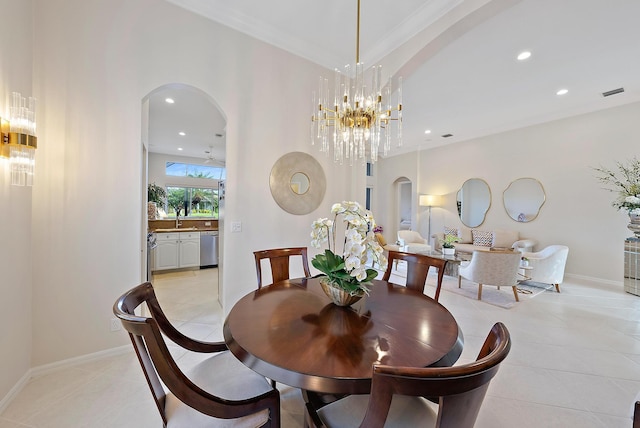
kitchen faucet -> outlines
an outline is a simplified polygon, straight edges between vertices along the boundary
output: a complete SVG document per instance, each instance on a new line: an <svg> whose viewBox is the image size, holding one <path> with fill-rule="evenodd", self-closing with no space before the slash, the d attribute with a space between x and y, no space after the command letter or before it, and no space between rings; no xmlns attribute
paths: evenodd
<svg viewBox="0 0 640 428"><path fill-rule="evenodd" d="M177 229L178 228L183 224L179 222L179 215L181 210L179 209L177 210L176 211L176 224L175 228Z"/></svg>

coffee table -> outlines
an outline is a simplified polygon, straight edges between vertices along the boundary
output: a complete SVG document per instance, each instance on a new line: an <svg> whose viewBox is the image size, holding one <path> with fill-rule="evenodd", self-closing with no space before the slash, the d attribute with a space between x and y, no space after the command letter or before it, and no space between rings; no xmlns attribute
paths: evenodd
<svg viewBox="0 0 640 428"><path fill-rule="evenodd" d="M401 251L412 253L425 255L436 258L442 259L447 261L444 270L444 275L457 278L458 277L459 267L463 261L469 261L471 257L471 254L457 252L453 255L444 255L441 251L437 250L413 251L405 251L401 249Z"/></svg>

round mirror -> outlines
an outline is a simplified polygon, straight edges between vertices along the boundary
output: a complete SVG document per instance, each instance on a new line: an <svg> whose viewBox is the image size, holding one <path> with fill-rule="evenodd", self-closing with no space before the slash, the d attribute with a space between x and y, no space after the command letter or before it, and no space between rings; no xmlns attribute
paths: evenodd
<svg viewBox="0 0 640 428"><path fill-rule="evenodd" d="M307 175L301 172L297 172L292 175L290 183L291 189L295 194L302 195L306 193L309 189L309 179Z"/></svg>
<svg viewBox="0 0 640 428"><path fill-rule="evenodd" d="M503 203L506 211L510 218L519 222L529 222L535 219L538 215L541 208L544 203L546 198L543 186L539 181L533 178L521 178L514 181L507 187L503 193Z"/></svg>
<svg viewBox="0 0 640 428"><path fill-rule="evenodd" d="M459 190L456 197L458 214L461 220L464 225L471 228L480 226L484 221L491 204L491 194L489 186L484 180L477 178L473 178L464 182L463 186Z"/></svg>
<svg viewBox="0 0 640 428"><path fill-rule="evenodd" d="M315 158L305 153L299 152L291 152L278 159L272 168L269 183L273 198L280 207L287 212L298 215L308 214L316 209L322 201L326 190L326 179L322 167Z"/></svg>

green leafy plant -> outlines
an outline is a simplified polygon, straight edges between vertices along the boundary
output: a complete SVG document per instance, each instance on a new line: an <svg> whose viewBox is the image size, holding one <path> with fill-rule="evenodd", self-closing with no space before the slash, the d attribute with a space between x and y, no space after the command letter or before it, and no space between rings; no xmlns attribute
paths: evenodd
<svg viewBox="0 0 640 428"><path fill-rule="evenodd" d="M625 210L631 215L640 215L640 161L635 157L626 163L616 162L617 171L602 167L592 168L600 175L595 178L606 186L605 190L618 193L618 198L612 202L612 205L619 210Z"/></svg>
<svg viewBox="0 0 640 428"><path fill-rule="evenodd" d="M459 242L460 239L457 236L449 234L442 239L440 239L440 242L443 248L454 248L454 243Z"/></svg>
<svg viewBox="0 0 640 428"><path fill-rule="evenodd" d="M166 190L162 187L158 185L155 182L148 185L148 202L155 202L158 206L163 207L167 196Z"/></svg>

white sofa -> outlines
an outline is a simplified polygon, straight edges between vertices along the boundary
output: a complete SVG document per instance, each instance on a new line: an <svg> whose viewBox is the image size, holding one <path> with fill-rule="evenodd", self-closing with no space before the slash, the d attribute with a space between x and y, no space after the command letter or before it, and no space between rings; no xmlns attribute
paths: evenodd
<svg viewBox="0 0 640 428"><path fill-rule="evenodd" d="M440 233L433 234L435 245L436 250L441 249L441 241L444 237L445 233L457 235L460 241L454 244L457 252L472 253L475 251L488 251L492 248L513 248L522 252L532 252L537 242L531 239L521 239L518 231L512 230L502 230L498 229L494 230L477 229L445 227L445 231Z"/></svg>

